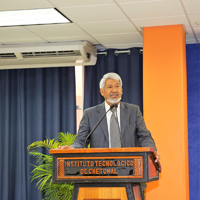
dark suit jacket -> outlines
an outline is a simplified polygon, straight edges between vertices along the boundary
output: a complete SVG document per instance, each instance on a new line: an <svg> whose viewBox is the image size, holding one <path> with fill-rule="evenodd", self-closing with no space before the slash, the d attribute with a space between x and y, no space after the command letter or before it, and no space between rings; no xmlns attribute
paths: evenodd
<svg viewBox="0 0 200 200"><path fill-rule="evenodd" d="M147 129L144 120L140 111L139 107L135 105L122 102L120 104L120 116L121 132L125 147L153 147L155 151L156 149L155 143L150 133ZM83 117L80 123L78 134L74 142L71 146L74 148L84 148L84 145L86 138L90 132L95 126L101 118L105 113L105 102L101 104L94 107L89 108L84 111ZM108 134L107 121L105 117L90 137L91 142L90 143L90 148L109 148L109 138Z"/></svg>

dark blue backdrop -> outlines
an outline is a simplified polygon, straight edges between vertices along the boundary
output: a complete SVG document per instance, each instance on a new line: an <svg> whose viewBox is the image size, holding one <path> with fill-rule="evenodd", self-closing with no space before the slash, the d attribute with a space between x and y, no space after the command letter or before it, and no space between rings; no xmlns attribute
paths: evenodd
<svg viewBox="0 0 200 200"><path fill-rule="evenodd" d="M200 145L200 44L189 44L186 46L187 64L187 70L188 102L188 132L189 152L189 170L190 192L190 200L200 200Z"/></svg>
<svg viewBox="0 0 200 200"><path fill-rule="evenodd" d="M0 200L37 200L41 199L36 188L36 182L30 183L30 178L32 167L29 165L35 161L30 157L27 151L27 146L36 141L48 138L55 138L59 131L75 133L76 131L76 116L75 87L75 80L74 67L68 67L64 68L34 69L2 70L0 70Z"/></svg>

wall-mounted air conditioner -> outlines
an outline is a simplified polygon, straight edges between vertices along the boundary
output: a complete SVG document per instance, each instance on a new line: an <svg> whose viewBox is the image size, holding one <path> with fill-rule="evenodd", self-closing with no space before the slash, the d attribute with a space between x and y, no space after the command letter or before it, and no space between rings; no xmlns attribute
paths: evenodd
<svg viewBox="0 0 200 200"><path fill-rule="evenodd" d="M97 59L96 52L96 48L88 42L84 41L85 42L78 42L56 43L52 43L32 45L4 45L0 46L0 69L9 69L30 68L56 67L74 66L89 65L95 65Z"/></svg>

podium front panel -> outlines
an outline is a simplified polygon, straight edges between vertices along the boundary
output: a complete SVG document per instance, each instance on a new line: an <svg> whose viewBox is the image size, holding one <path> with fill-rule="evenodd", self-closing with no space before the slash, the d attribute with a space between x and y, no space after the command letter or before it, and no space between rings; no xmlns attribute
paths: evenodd
<svg viewBox="0 0 200 200"><path fill-rule="evenodd" d="M147 182L159 179L159 173L155 166L154 160L151 152L148 151L146 152L123 151L124 147L121 151L113 152L108 151L108 152L100 150L99 152L95 152L91 150L89 152L81 151L68 151L68 153L57 153L57 155L55 150L53 156L53 183L62 183L66 182L73 183L90 183L123 182L131 183L132 182Z"/></svg>

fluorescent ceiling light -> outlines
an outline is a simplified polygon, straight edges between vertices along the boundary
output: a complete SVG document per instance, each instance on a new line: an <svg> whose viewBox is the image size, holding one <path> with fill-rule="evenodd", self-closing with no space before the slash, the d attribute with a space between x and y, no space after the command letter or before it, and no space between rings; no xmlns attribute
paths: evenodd
<svg viewBox="0 0 200 200"><path fill-rule="evenodd" d="M70 23L70 21L63 15L60 12L53 8L49 8L51 9L42 9L26 10L6 11L1 11L0 14L0 26L11 26L30 25L48 24L61 23Z"/></svg>

